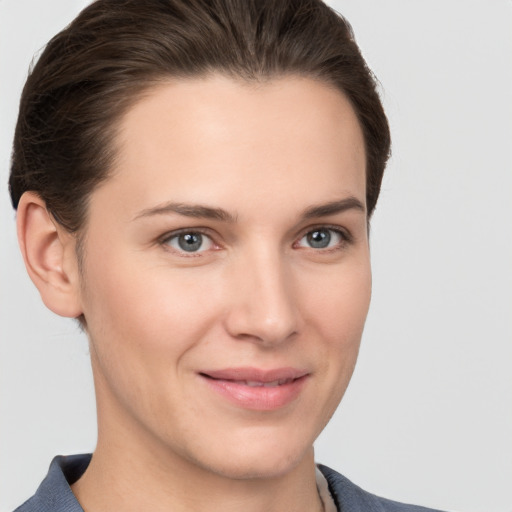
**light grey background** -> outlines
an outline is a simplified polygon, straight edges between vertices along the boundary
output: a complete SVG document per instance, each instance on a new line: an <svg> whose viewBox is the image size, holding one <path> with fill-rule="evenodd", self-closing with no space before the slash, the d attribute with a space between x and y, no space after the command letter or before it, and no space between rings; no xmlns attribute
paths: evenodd
<svg viewBox="0 0 512 512"><path fill-rule="evenodd" d="M364 54L383 85L383 95L393 132L393 153L372 227L372 254L374 269L373 301L355 376L340 409L317 443L317 459L339 470L367 490L392 498L460 512L512 512L512 2L508 0L340 0L330 2L351 21ZM84 0L0 0L0 267L0 511L7 512L34 492L54 454L92 451L95 441L95 413L87 343L73 322L47 313L24 270L15 237L15 224L6 189L11 142L20 92L31 56L88 2Z"/></svg>

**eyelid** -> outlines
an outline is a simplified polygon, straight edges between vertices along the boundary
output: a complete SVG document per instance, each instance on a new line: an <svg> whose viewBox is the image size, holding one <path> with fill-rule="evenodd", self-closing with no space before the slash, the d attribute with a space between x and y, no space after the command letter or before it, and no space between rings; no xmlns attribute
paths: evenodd
<svg viewBox="0 0 512 512"><path fill-rule="evenodd" d="M199 257L201 254L210 250L215 250L220 248L220 244L217 243L210 229L202 227L189 227L187 228L181 228L170 231L159 237L158 236L157 243L162 246L163 246L165 250L178 254L185 257ZM213 248L202 251L186 253L187 251L176 249L170 246L169 241L174 238L184 234L188 234L190 233L196 233L200 234L204 237L208 238L213 246Z"/></svg>
<svg viewBox="0 0 512 512"><path fill-rule="evenodd" d="M346 228L338 224L334 224L316 223L318 224L309 225L305 228L301 229L299 234L299 238L313 231L321 229L331 230L339 233L348 239L352 239L353 237L350 231Z"/></svg>
<svg viewBox="0 0 512 512"><path fill-rule="evenodd" d="M332 231L339 235L342 239L342 243L335 247L327 248L323 249L319 249L309 248L317 252L325 252L334 250L338 249L342 245L349 244L353 242L354 238L351 232L347 229L343 227L338 225L326 224L317 224L315 225L311 225L301 231L293 245L296 246L305 236L314 231L322 229Z"/></svg>
<svg viewBox="0 0 512 512"><path fill-rule="evenodd" d="M207 252L208 250L197 252L196 253L177 250L173 248L168 244L169 240L182 234L193 233L198 233L208 238L213 245L213 250L219 249L223 246L217 242L215 236L210 228L198 227L195 226L176 229L165 233L157 239L157 243L163 246L167 250L188 257L200 256L202 252ZM317 223L319 224L310 225L302 229L295 239L294 247L308 234L316 230L324 229L335 232L342 238L342 242L338 246L324 249L311 249L317 252L326 252L338 249L340 245L351 244L354 238L349 230L339 225L327 224Z"/></svg>

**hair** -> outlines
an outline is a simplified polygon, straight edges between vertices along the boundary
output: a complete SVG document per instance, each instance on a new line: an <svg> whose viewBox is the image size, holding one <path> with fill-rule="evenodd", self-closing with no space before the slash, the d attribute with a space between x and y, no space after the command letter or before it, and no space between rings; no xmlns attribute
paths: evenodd
<svg viewBox="0 0 512 512"><path fill-rule="evenodd" d="M83 10L73 22L50 41L29 74L22 95L14 139L9 186L13 205L16 209L24 191L35 191L46 203L47 209L59 223L72 233L80 233L87 219L88 198L98 184L108 178L116 155L115 142L116 129L123 115L143 93L160 81L172 78L203 78L213 72L248 81L259 81L290 75L310 77L335 87L347 97L355 111L364 136L366 156L366 199L369 218L376 204L386 163L390 153L390 136L388 124L377 90L377 82L362 57L349 24L344 18L319 0L97 0Z"/></svg>

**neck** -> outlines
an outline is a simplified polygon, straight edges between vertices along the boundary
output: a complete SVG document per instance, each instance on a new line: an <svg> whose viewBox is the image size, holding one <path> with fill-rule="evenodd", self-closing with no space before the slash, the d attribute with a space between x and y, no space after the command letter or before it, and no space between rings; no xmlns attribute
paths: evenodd
<svg viewBox="0 0 512 512"><path fill-rule="evenodd" d="M97 448L85 473L71 488L85 511L89 512L106 512L112 510L131 512L150 509L154 512L207 512L275 512L286 510L297 512L322 511L322 504L317 492L313 448L309 449L296 466L284 474L246 478L231 478L182 458L160 446L143 446L139 443L129 442L118 431L116 436L99 436Z"/></svg>
<svg viewBox="0 0 512 512"><path fill-rule="evenodd" d="M242 509L246 512L275 512L285 510L297 512L322 511L322 505L316 488L315 469L312 454L305 457L298 466L288 473L276 477L235 480L192 467L188 461L175 461L169 465L161 461L143 462L132 453L121 454L114 458L99 446L94 454L89 467L81 479L72 486L73 491L85 511L92 512L105 512L109 510L121 510L128 512L150 509L156 512L172 510L174 512L238 512Z"/></svg>

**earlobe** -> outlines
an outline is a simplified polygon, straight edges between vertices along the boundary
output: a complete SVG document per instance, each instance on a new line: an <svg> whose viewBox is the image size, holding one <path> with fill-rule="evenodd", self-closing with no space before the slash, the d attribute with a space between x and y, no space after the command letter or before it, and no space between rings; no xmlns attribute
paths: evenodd
<svg viewBox="0 0 512 512"><path fill-rule="evenodd" d="M75 318L82 314L80 295L80 288L78 267L75 249L75 238L63 228L56 223L47 210L45 202L34 192L25 192L20 200L17 211L17 227L18 239L28 274L38 289L42 299L46 306L58 315Z"/></svg>

